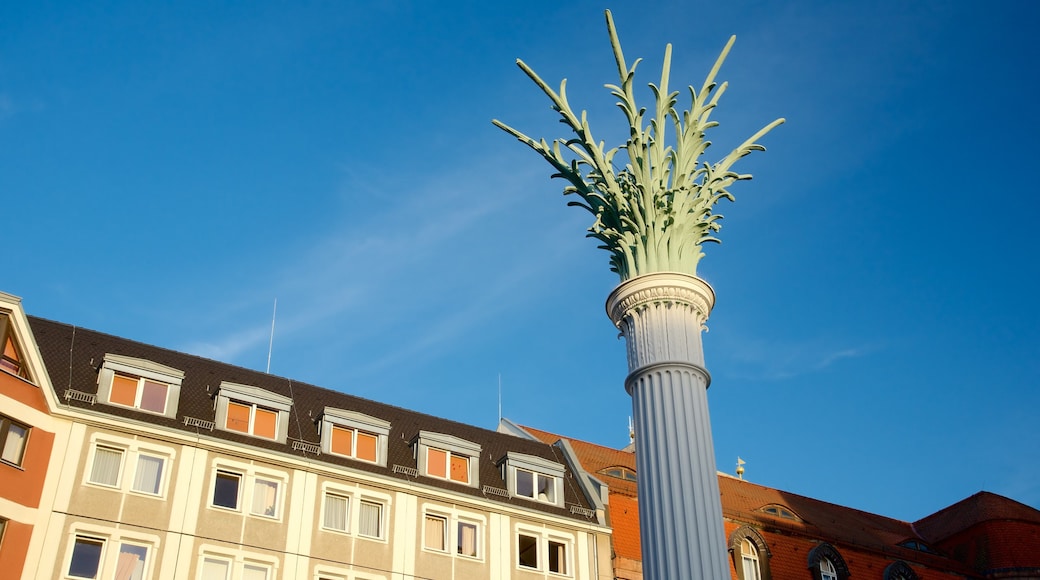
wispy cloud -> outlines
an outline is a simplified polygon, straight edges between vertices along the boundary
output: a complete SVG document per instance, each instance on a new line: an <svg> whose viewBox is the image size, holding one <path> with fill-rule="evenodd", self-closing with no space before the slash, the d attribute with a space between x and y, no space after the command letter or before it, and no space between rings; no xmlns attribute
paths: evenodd
<svg viewBox="0 0 1040 580"><path fill-rule="evenodd" d="M468 184L463 175L445 174L409 191L378 210L343 216L341 224L291 258L269 276L277 285L253 292L255 302L270 300L272 291L279 303L275 348L296 341L316 341L320 336L335 341L342 352L378 344L378 356L354 367L358 375L370 374L419 357L434 356L455 338L490 319L497 311L517 304L504 298L518 287L531 288L548 271L562 268L567 254L554 247L562 235L575 236L569 227L565 233L560 222L532 217L533 226L516 223L518 199L523 193L520 179L493 193ZM246 327L186 347L192 352L233 361L242 353L266 351L270 327ZM359 182L358 175L349 175L351 190L376 190L391 185L376 177L376 183ZM545 257L540 260L507 260L517 246ZM509 236L523 236L522 242Z"/></svg>
<svg viewBox="0 0 1040 580"><path fill-rule="evenodd" d="M823 371L845 360L865 357L881 349L877 345L863 345L851 347L835 347L833 341L820 338L801 342L786 341L747 340L726 349L730 359L729 370L733 375L748 379L773 381L784 380Z"/></svg>

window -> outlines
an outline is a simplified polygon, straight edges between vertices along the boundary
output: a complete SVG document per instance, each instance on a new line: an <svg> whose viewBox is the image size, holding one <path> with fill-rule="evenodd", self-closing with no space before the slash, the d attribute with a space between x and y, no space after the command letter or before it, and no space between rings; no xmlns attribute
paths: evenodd
<svg viewBox="0 0 1040 580"><path fill-rule="evenodd" d="M568 574L567 563L566 545L561 542L556 542L550 539L548 542L548 555L549 561L548 563L549 571L560 574Z"/></svg>
<svg viewBox="0 0 1040 580"><path fill-rule="evenodd" d="M822 543L813 548L809 553L808 558L808 566L812 572L815 580L847 580L849 577L849 570L844 560L834 547L826 543Z"/></svg>
<svg viewBox="0 0 1040 580"><path fill-rule="evenodd" d="M353 458L386 466L386 444L390 426L389 422L357 412L326 407L322 419L322 452Z"/></svg>
<svg viewBox="0 0 1040 580"><path fill-rule="evenodd" d="M119 479L122 468L122 462L124 454L124 450L116 448L101 446L95 446L94 451L94 456L89 477L89 481L95 484L114 487L119 487Z"/></svg>
<svg viewBox="0 0 1040 580"><path fill-rule="evenodd" d="M2 445L2 451L0 451L0 459L5 463L16 466L21 466L24 457L24 453L30 429L26 426L12 420L5 416L0 415L0 445Z"/></svg>
<svg viewBox="0 0 1040 580"><path fill-rule="evenodd" d="M424 548L442 552L447 552L447 517L428 514L425 516L424 535Z"/></svg>
<svg viewBox="0 0 1040 580"><path fill-rule="evenodd" d="M84 536L75 536L71 559L68 570L67 576L75 578L97 578L100 567L102 555L105 543L104 539Z"/></svg>
<svg viewBox="0 0 1040 580"><path fill-rule="evenodd" d="M140 454L138 457L134 480L131 489L138 492L155 495L161 494L161 488L163 469L165 462L164 458L150 455Z"/></svg>
<svg viewBox="0 0 1040 580"><path fill-rule="evenodd" d="M217 424L221 429L285 442L288 429L288 413L292 403L291 399L278 394L251 386L222 382L217 397Z"/></svg>
<svg viewBox="0 0 1040 580"><path fill-rule="evenodd" d="M143 580L145 572L145 566L148 550L147 546L125 543L120 544L120 550L116 566L116 572L115 576L116 580Z"/></svg>
<svg viewBox="0 0 1040 580"><path fill-rule="evenodd" d="M455 455L448 451L432 448L427 448L426 473L431 476L443 479L448 479L462 483L469 483L469 457L465 456Z"/></svg>
<svg viewBox="0 0 1040 580"><path fill-rule="evenodd" d="M423 516L423 545L425 549L442 553L470 558L480 558L480 532L487 519L480 515L463 512L448 506L435 505L431 511L426 511Z"/></svg>
<svg viewBox="0 0 1040 580"><path fill-rule="evenodd" d="M556 483L554 477L521 469L515 471L516 482L515 483L516 495L526 497L548 503L556 504Z"/></svg>
<svg viewBox="0 0 1040 580"><path fill-rule="evenodd" d="M761 580L759 561L757 550L749 539L745 538L741 543L741 554L743 574L742 580Z"/></svg>
<svg viewBox="0 0 1040 580"><path fill-rule="evenodd" d="M362 500L360 503L358 527L358 535L374 538L382 538L383 523L382 518L383 506L378 503Z"/></svg>
<svg viewBox="0 0 1040 580"><path fill-rule="evenodd" d="M456 482L477 487L477 459L480 453L480 445L449 435L424 431L420 431L413 442L417 456L418 470L428 476Z"/></svg>
<svg viewBox="0 0 1040 580"><path fill-rule="evenodd" d="M269 569L265 566L253 564L244 564L243 569L242 580L267 580L269 571Z"/></svg>
<svg viewBox="0 0 1040 580"><path fill-rule="evenodd" d="M108 404L132 408L172 418L176 417L180 389L184 376L182 371L157 363L143 359L107 353L98 376L98 399Z"/></svg>
<svg viewBox="0 0 1040 580"><path fill-rule="evenodd" d="M346 496L325 492L324 497L323 522L323 528L347 533L348 531L350 498Z"/></svg>
<svg viewBox="0 0 1040 580"><path fill-rule="evenodd" d="M616 466L608 468L599 471L599 473L616 478L635 482L637 481L636 474L632 469L622 466Z"/></svg>
<svg viewBox="0 0 1040 580"><path fill-rule="evenodd" d="M0 312L0 368L4 371L22 378L28 380L29 378L19 346L12 331L12 323L8 314Z"/></svg>
<svg viewBox="0 0 1040 580"><path fill-rule="evenodd" d="M539 540L537 537L520 534L518 537L518 559L520 567L539 569L538 558L538 548Z"/></svg>
<svg viewBox="0 0 1040 580"><path fill-rule="evenodd" d="M781 518L796 521L800 521L800 518L787 508L776 504L772 504L761 508L762 512Z"/></svg>
<svg viewBox="0 0 1040 580"><path fill-rule="evenodd" d="M820 572L822 580L837 580L837 574L832 563L826 559L822 559L819 564Z"/></svg>
<svg viewBox="0 0 1040 580"><path fill-rule="evenodd" d="M239 496L240 486L242 478L241 474L218 470L215 476L213 487L212 505L230 509L237 510L239 505Z"/></svg>
<svg viewBox="0 0 1040 580"><path fill-rule="evenodd" d="M196 580L270 580L276 577L277 561L265 557L261 555L241 552L233 553L228 553L219 547L210 545L202 545L203 554L200 556Z"/></svg>
<svg viewBox="0 0 1040 580"><path fill-rule="evenodd" d="M276 517L277 512L278 482L259 478L254 479L253 496L251 511L252 514L268 517Z"/></svg>
<svg viewBox="0 0 1040 580"><path fill-rule="evenodd" d="M540 457L512 452L508 452L499 462L503 477L512 496L525 498L562 507L562 485L565 469L563 465Z"/></svg>
<svg viewBox="0 0 1040 580"><path fill-rule="evenodd" d="M740 527L731 534L728 541L728 549L733 559L733 564L738 580L768 580L772 578L769 566L770 553L767 545L759 532L754 528L745 525Z"/></svg>
<svg viewBox="0 0 1040 580"><path fill-rule="evenodd" d="M546 571L554 574L565 575L570 575L571 564L569 559L574 538L567 539L541 530L520 530L517 536L518 567Z"/></svg>
<svg viewBox="0 0 1040 580"><path fill-rule="evenodd" d="M211 557L204 557L202 561L200 577L201 580L228 580L231 570L231 562L227 560Z"/></svg>
<svg viewBox="0 0 1040 580"><path fill-rule="evenodd" d="M87 459L88 465L85 471L85 483L113 488L121 491L162 497L165 493L164 475L166 466L175 452L171 449L146 444L136 440L124 439L112 435L92 436L93 445Z"/></svg>
<svg viewBox="0 0 1040 580"><path fill-rule="evenodd" d="M883 580L918 580L918 576L906 562L900 560L889 564L885 569L883 575Z"/></svg>
<svg viewBox="0 0 1040 580"><path fill-rule="evenodd" d="M4 534L5 533L8 520L4 518L0 517L0 548L3 544Z"/></svg>
<svg viewBox="0 0 1040 580"><path fill-rule="evenodd" d="M470 557L474 558L478 557L478 524L471 522L460 521L457 525L457 553L462 556Z"/></svg>

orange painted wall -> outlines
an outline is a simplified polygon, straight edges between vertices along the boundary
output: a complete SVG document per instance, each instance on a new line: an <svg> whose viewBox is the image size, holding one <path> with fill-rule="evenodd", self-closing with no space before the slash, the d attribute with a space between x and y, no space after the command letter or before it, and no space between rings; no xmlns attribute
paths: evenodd
<svg viewBox="0 0 1040 580"><path fill-rule="evenodd" d="M21 466L17 467L0 462L0 497L7 499L28 507L37 508L39 505L51 453L54 445L55 435L30 424L30 431ZM5 396L42 411L47 412L46 402L41 393L39 388L5 372L0 371L0 396ZM17 421L19 417L11 417Z"/></svg>
<svg viewBox="0 0 1040 580"><path fill-rule="evenodd" d="M3 577L10 577L15 578L20 577L23 569L33 527L32 525L8 520L0 548L0 570L4 570Z"/></svg>
<svg viewBox="0 0 1040 580"><path fill-rule="evenodd" d="M15 400L42 412L50 414L46 401L40 388L4 371L0 371L0 394Z"/></svg>

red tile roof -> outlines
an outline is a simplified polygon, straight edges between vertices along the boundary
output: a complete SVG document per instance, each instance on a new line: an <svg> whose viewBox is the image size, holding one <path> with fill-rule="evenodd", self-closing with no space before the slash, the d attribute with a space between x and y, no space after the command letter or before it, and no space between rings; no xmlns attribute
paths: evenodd
<svg viewBox="0 0 1040 580"><path fill-rule="evenodd" d="M823 542L830 544L844 557L852 578L881 578L886 567L900 560L910 565L921 579L976 578L986 574L1028 573L1040 578L1040 512L1028 506L994 494L983 492L914 523L906 522L830 503L719 474L719 481L725 528L728 535L745 525L754 529L768 545L771 574L773 579L807 578L809 552ZM614 551L617 558L637 561L640 557L636 489L635 483L597 473L603 469L619 465L635 471L635 454L567 438L584 468L608 485L610 522L613 528ZM540 441L551 444L563 438L556 434L524 426L525 431ZM899 546L907 540L919 541L938 549L936 554ZM782 506L795 515L795 520L762 511L766 506Z"/></svg>

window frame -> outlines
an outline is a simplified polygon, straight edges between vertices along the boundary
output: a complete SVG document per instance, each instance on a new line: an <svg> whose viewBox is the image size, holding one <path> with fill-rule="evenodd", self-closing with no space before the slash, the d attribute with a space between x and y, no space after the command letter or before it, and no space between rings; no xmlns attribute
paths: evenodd
<svg viewBox="0 0 1040 580"><path fill-rule="evenodd" d="M363 497L358 499L358 503L357 516L358 520L356 537L376 540L387 540L386 525L386 504L373 499ZM370 507L374 507L378 509L378 515L376 522L378 527L377 534L373 535L363 532L361 521L365 506Z"/></svg>
<svg viewBox="0 0 1040 580"><path fill-rule="evenodd" d="M322 508L320 529L331 532L350 535L352 530L351 520L352 512L352 505L354 498L352 494L344 493L334 490L324 489L322 495ZM343 529L327 526L328 502L329 496L344 500L345 504L342 516L344 523Z"/></svg>
<svg viewBox="0 0 1040 580"><path fill-rule="evenodd" d="M391 496L370 490L338 485L333 482L326 482L321 486L322 500L320 504L321 511L317 530L335 534L349 535L371 541L387 542L389 537L390 511L392 504ZM326 525L326 513L328 509L328 501L329 495L346 501L346 511L344 515L345 529L338 529ZM377 506L379 510L377 522L379 536L362 533L362 512L365 506Z"/></svg>
<svg viewBox="0 0 1040 580"><path fill-rule="evenodd" d="M256 387L234 383L222 381L216 396L215 427L223 431L285 443L287 439L289 419L289 412L293 402L291 398ZM228 427L229 407L232 403L249 407L249 418L246 432ZM273 437L255 434L257 409L269 411L275 413L275 425Z"/></svg>
<svg viewBox="0 0 1040 580"><path fill-rule="evenodd" d="M253 552L229 552L226 546L218 546L210 544L204 544L198 548L198 555L195 576L195 580L203 580L203 566L207 560L217 563L222 563L226 565L225 580L238 579L243 578L246 567L262 568L265 572L267 580L271 580L277 577L279 565L278 560Z"/></svg>
<svg viewBox="0 0 1040 580"><path fill-rule="evenodd" d="M325 407L322 417L321 426L321 449L323 453L327 453L339 457L344 457L385 467L387 462L387 445L391 422L353 411L329 407ZM332 451L333 435L336 429L352 431L351 442L351 454L346 454ZM376 456L374 460L359 457L357 453L359 434L376 437Z"/></svg>
<svg viewBox="0 0 1040 580"><path fill-rule="evenodd" d="M484 534L487 524L486 516L476 513L458 510L454 507L433 503L423 503L420 507L422 530L422 546L425 551L446 556L463 558L473 561L482 561L484 557ZM425 520L431 517L441 519L444 523L444 549L431 548L427 545ZM473 554L463 553L462 529L466 526L471 526L473 530Z"/></svg>
<svg viewBox="0 0 1040 580"><path fill-rule="evenodd" d="M564 465L544 458L510 451L498 462L510 496L559 507L564 507L564 493L563 484L566 472ZM538 476L552 479L553 491L552 498L540 499L538 492ZM519 476L520 472L532 473L532 495L527 495L520 493Z"/></svg>
<svg viewBox="0 0 1040 580"><path fill-rule="evenodd" d="M446 434L424 431L419 431L412 443L419 473L425 476L440 480L447 481L470 487L479 487L479 461L481 445ZM445 475L441 476L430 471L431 466L429 458L430 450L445 453ZM465 458L466 462L466 470L468 481L463 482L452 478L451 463L452 457Z"/></svg>
<svg viewBox="0 0 1040 580"><path fill-rule="evenodd" d="M260 468L253 465L242 464L221 459L215 459L211 464L210 486L208 492L207 507L225 512L233 512L245 516L269 520L281 521L283 517L285 496L288 492L287 487L289 479L287 474L273 470ZM237 478L236 507L217 504L217 480L222 474L225 479ZM275 493L273 514L259 513L254 510L258 495L258 482L266 482L275 484Z"/></svg>
<svg viewBox="0 0 1040 580"><path fill-rule="evenodd" d="M32 427L0 413L0 463L22 469L31 434ZM19 447L17 461L12 461L3 457L8 454L8 446L11 429L15 427L24 430L24 434L21 438Z"/></svg>
<svg viewBox="0 0 1040 580"><path fill-rule="evenodd" d="M168 492L170 470L176 456L175 450L154 445L142 444L139 440L125 439L105 434L94 434L90 441L91 446L86 458L82 481L84 485L159 499L165 498ZM116 485L102 482L92 479L99 448L121 453ZM136 488L142 456L162 460L158 479L158 491L154 493Z"/></svg>
<svg viewBox="0 0 1040 580"><path fill-rule="evenodd" d="M840 553L829 543L821 543L816 546L808 553L807 564L815 580L827 580L832 577L835 580L847 580L850 575L848 567ZM824 570L824 562L830 566L831 570Z"/></svg>
<svg viewBox="0 0 1040 580"><path fill-rule="evenodd" d="M99 401L105 404L168 418L176 418L178 409L181 386L185 375L183 371L148 360L111 353L106 353L97 378L98 389L97 394ZM141 407L146 381L166 385L165 405L162 413ZM114 382L117 376L137 380L134 405L129 405L113 400Z"/></svg>
<svg viewBox="0 0 1040 580"><path fill-rule="evenodd" d="M744 556L742 542L747 541L756 552L758 567L757 566L759 580L772 580L770 567L771 551L760 533L755 528L745 525L732 532L728 540L728 550L732 558L732 563L737 575L738 580L756 580L746 577L744 566Z"/></svg>
<svg viewBox="0 0 1040 580"><path fill-rule="evenodd" d="M547 575L558 577L573 577L575 568L575 539L572 535L552 530L540 529L528 526L518 525L514 531L514 544L517 556L514 565L517 570L537 571ZM521 538L534 539L536 567L531 567L522 563ZM553 555L554 548L563 551L563 571L553 570Z"/></svg>
<svg viewBox="0 0 1040 580"><path fill-rule="evenodd" d="M13 327L14 323L10 311L6 309L0 309L0 371L33 383L28 367L27 361L19 339L15 335ZM15 356L8 355L7 350L8 343Z"/></svg>
<svg viewBox="0 0 1040 580"><path fill-rule="evenodd" d="M131 548L138 553L143 550L143 558L140 569L142 578L152 578L154 572L157 549L161 540L157 535L144 534L84 523L75 523L68 532L65 551L61 566L61 578L68 579L83 580L93 578L112 578L119 568L120 554L133 552L124 549ZM78 560L83 556L77 556L79 544L99 544L95 571L92 576L74 575L72 568L74 560Z"/></svg>
<svg viewBox="0 0 1040 580"><path fill-rule="evenodd" d="M452 541L449 538L449 529L450 515L435 513L437 512L424 512L422 532L422 550L429 551L441 554L450 554ZM430 522L436 520L440 525L440 539L441 547L437 548L430 545Z"/></svg>

